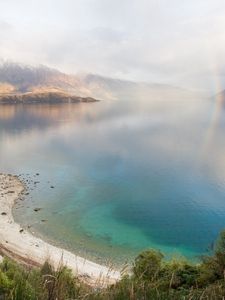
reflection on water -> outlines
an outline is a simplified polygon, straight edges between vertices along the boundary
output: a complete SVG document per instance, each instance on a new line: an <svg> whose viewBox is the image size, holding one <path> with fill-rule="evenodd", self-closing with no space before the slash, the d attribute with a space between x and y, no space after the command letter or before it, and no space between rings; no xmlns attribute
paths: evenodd
<svg viewBox="0 0 225 300"><path fill-rule="evenodd" d="M223 132L225 127L225 116L221 104L215 120L215 105L206 101L181 102L103 102L86 104L36 105L5 105L0 107L0 164L2 172L33 175L40 172L37 185L31 184L29 197L15 209L16 218L24 225L32 225L33 230L58 243L95 259L99 257L123 261L132 257L143 249L152 247L161 249L169 255L180 254L193 257L209 250L219 231L225 227L225 144ZM35 206L43 208L39 213L34 212Z"/></svg>

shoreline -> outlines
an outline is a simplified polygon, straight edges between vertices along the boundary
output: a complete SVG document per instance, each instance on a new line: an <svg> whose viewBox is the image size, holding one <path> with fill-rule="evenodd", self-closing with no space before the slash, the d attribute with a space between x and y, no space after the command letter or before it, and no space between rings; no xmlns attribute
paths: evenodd
<svg viewBox="0 0 225 300"><path fill-rule="evenodd" d="M64 91L57 91L45 90L47 91L31 92L20 93L18 92L14 93L2 94L0 92L0 105L3 104L48 104L69 103L89 103L96 102L100 101L91 97L84 97L78 96L68 93Z"/></svg>
<svg viewBox="0 0 225 300"><path fill-rule="evenodd" d="M88 284L92 285L105 286L114 283L120 279L120 272L109 267L95 263L91 261L76 255L71 252L61 248L54 246L35 236L15 222L12 213L12 209L17 200L19 200L25 190L25 184L16 176L8 174L0 174L0 250L3 254L28 265L39 266L43 265L47 261L56 269L61 265L66 266L71 269L74 275L77 276Z"/></svg>

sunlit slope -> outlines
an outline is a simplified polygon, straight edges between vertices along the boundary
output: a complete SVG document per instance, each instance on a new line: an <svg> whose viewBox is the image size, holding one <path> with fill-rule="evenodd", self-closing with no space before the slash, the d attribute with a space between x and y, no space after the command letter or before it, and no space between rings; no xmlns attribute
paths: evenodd
<svg viewBox="0 0 225 300"><path fill-rule="evenodd" d="M91 97L103 100L166 100L164 99L179 100L196 99L202 97L199 93L176 87L164 84L136 82L109 78L93 74L73 75L66 74L54 69L49 68L45 66L34 67L13 63L5 63L0 66L0 94L10 94L39 93L64 93L84 97ZM76 73L77 69L73 71Z"/></svg>

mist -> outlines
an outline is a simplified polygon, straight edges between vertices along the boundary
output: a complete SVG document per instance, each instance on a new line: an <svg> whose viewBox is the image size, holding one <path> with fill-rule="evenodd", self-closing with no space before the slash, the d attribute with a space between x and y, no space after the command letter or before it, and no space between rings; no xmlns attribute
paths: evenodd
<svg viewBox="0 0 225 300"><path fill-rule="evenodd" d="M167 1L163 0L119 0L110 1L106 0L41 0L37 1L25 0L18 1L14 0L4 1L0 0L0 60L17 62L34 65L44 64L68 73L92 73L122 79L155 83L163 83L198 90L208 91L213 94L224 88L225 42L225 2L221 0L193 0L182 2L178 0Z"/></svg>

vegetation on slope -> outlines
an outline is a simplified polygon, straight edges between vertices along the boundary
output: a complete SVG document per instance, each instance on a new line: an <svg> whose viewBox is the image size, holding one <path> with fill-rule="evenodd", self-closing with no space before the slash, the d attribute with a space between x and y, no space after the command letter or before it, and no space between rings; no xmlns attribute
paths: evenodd
<svg viewBox="0 0 225 300"><path fill-rule="evenodd" d="M93 98L89 97L81 97L73 95L68 94L63 92L49 92L45 91L47 92L36 92L32 93L16 94L10 94L0 95L0 104L7 104L24 103L28 104L35 103L39 103L37 104L44 103L69 103L90 102L96 102L97 100Z"/></svg>
<svg viewBox="0 0 225 300"><path fill-rule="evenodd" d="M0 299L11 300L62 300L71 299L122 300L128 299L133 300L147 300L156 299L169 300L184 299L195 300L211 299L220 300L225 299L225 230L220 235L216 245L214 255L202 257L200 264L192 264L185 261L175 260L168 262L163 260L163 256L161 252L153 250L145 251L136 258L133 267L133 272L131 276L125 275L118 283L103 289L89 287L73 276L69 269L61 267L55 272L47 262L41 269L28 269L8 259L4 259L0 266Z"/></svg>

